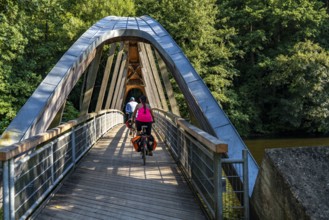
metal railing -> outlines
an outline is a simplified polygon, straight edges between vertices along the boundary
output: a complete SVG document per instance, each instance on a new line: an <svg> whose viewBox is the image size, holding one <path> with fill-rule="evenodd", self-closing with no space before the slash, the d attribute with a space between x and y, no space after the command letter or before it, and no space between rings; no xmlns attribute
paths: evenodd
<svg viewBox="0 0 329 220"><path fill-rule="evenodd" d="M241 160L232 160L225 158L228 148L227 144L215 137L190 124L183 119L170 113L167 113L159 109L153 109L155 115L156 121L154 128L169 148L190 183L198 196L208 215L212 219L249 219L248 172L247 153L245 150Z"/></svg>
<svg viewBox="0 0 329 220"><path fill-rule="evenodd" d="M3 164L3 207L4 219L8 220L15 219L26 219L41 203L51 192L65 176L103 134L115 126L124 122L124 116L122 112L115 110L103 111L97 114L90 114L84 117L66 123L37 136L27 139L17 144L0 149L0 159Z"/></svg>
<svg viewBox="0 0 329 220"><path fill-rule="evenodd" d="M222 167L222 172L218 172L224 182L222 190L223 212L223 219L249 219L249 194L248 165L248 151L243 149L242 154L242 158L238 160L222 158L220 161L220 167Z"/></svg>

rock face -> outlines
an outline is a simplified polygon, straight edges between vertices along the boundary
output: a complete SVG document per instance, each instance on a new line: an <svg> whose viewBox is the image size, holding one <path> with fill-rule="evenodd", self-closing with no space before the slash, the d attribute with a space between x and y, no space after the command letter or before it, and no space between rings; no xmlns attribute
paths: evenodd
<svg viewBox="0 0 329 220"><path fill-rule="evenodd" d="M329 219L329 147L301 147L299 148L290 148L270 149L266 150L264 158L255 185L252 197L250 203L257 218L264 220L271 219L275 220L286 219L290 219L294 220L309 219L320 220Z"/></svg>

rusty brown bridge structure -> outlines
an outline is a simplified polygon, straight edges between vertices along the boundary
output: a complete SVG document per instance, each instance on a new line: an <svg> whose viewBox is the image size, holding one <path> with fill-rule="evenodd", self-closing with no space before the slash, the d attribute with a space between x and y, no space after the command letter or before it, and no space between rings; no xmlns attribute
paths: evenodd
<svg viewBox="0 0 329 220"><path fill-rule="evenodd" d="M102 19L87 30L67 51L40 84L4 132L0 141L0 156L3 172L3 219L206 219L240 218L249 219L249 198L252 194L258 170L258 166L233 125L180 48L165 29L156 21L149 16L135 17L122 17L110 16ZM145 95L154 110L156 121L153 132L159 144L152 158L148 156L146 166L142 165L140 155L134 151L130 141L131 137L126 127L123 110L130 97ZM67 122L62 120L67 100L71 99L72 91L80 90L80 116ZM179 106L185 104L190 114L189 119L183 119L180 115ZM185 103L178 103L174 96L177 91L184 96ZM173 86L177 87L174 94Z"/></svg>

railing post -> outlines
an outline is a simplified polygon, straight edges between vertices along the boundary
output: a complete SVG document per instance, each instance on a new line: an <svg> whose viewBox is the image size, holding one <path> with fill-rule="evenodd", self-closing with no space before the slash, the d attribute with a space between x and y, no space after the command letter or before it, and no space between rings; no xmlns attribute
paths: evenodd
<svg viewBox="0 0 329 220"><path fill-rule="evenodd" d="M107 131L110 129L111 125L111 117L112 117L110 112L106 113L108 114L107 117Z"/></svg>
<svg viewBox="0 0 329 220"><path fill-rule="evenodd" d="M51 143L50 152L51 156L50 154L51 171L51 181L52 185L54 184L55 180L55 173L54 169L55 171L54 164L54 146L53 148L54 143L52 141Z"/></svg>
<svg viewBox="0 0 329 220"><path fill-rule="evenodd" d="M10 198L9 181L9 163L6 159L6 161L3 161L3 215L4 219L10 219Z"/></svg>
<svg viewBox="0 0 329 220"><path fill-rule="evenodd" d="M71 139L72 155L73 165L75 165L76 161L76 137L75 133L76 129L74 128L73 127L71 134Z"/></svg>
<svg viewBox="0 0 329 220"><path fill-rule="evenodd" d="M91 142L89 133L87 132L89 132L89 128L87 126L88 123L85 123L83 126L83 133L82 137L84 137L85 141L83 142L82 143L83 146L80 147L83 149L87 149L87 145L89 141ZM80 154L77 156L80 157Z"/></svg>
<svg viewBox="0 0 329 220"><path fill-rule="evenodd" d="M164 129L163 130L163 134L164 138L163 138L166 144L167 142L168 146L170 146L168 142L170 141L170 135L169 137L170 131L170 129L169 131L170 127L168 119L167 121L166 118L167 117L165 114L164 118L165 116L164 124L163 122L163 127L165 127L169 129Z"/></svg>
<svg viewBox="0 0 329 220"><path fill-rule="evenodd" d="M184 143L186 147L186 149L190 149L190 156L187 158L190 158L190 162L189 160L188 163L190 169L189 171L191 180L193 181L194 177L194 148L193 142L187 138L187 135L184 135Z"/></svg>
<svg viewBox="0 0 329 220"><path fill-rule="evenodd" d="M104 124L105 123L104 127L105 129L104 133L106 133L108 130L108 112L106 112L105 114L105 118L104 122L105 120Z"/></svg>
<svg viewBox="0 0 329 220"><path fill-rule="evenodd" d="M249 184L248 167L248 152L245 148L242 153L243 153L243 180L244 198L244 215L246 220L249 220Z"/></svg>
<svg viewBox="0 0 329 220"><path fill-rule="evenodd" d="M12 157L9 161L9 191L10 197L9 195L10 201L10 219L15 219L15 175L14 164L14 160Z"/></svg>
<svg viewBox="0 0 329 220"><path fill-rule="evenodd" d="M182 136L179 125L176 122L176 140L177 156L177 160L180 161L181 159L182 149L181 151L182 146L181 148L182 143L181 138L182 140Z"/></svg>
<svg viewBox="0 0 329 220"><path fill-rule="evenodd" d="M104 115L103 115L99 117L100 123L100 132L99 133L101 137L103 134L103 129L104 131L103 125L104 127L103 119ZM97 138L98 140L98 137Z"/></svg>
<svg viewBox="0 0 329 220"><path fill-rule="evenodd" d="M102 121L103 125L103 130L102 135L104 135L107 131L107 112L106 112Z"/></svg>
<svg viewBox="0 0 329 220"><path fill-rule="evenodd" d="M111 125L111 113L108 112L107 115L108 113L107 118L107 131L108 131Z"/></svg>
<svg viewBox="0 0 329 220"><path fill-rule="evenodd" d="M215 152L214 155L214 192L215 200L214 198L215 204L215 219L218 220L222 220L223 218L223 209L222 190L222 171L221 154Z"/></svg>
<svg viewBox="0 0 329 220"><path fill-rule="evenodd" d="M4 219L8 220L15 219L15 195L14 174L14 160L12 157L11 159L3 162L3 215Z"/></svg>
<svg viewBox="0 0 329 220"><path fill-rule="evenodd" d="M96 117L94 117L93 120L94 133L93 137L93 141L92 145L95 144L98 137L97 136L97 128L96 121Z"/></svg>
<svg viewBox="0 0 329 220"><path fill-rule="evenodd" d="M106 133L107 129L107 123L106 125L107 119L107 113L105 113L102 117L102 135L104 135Z"/></svg>

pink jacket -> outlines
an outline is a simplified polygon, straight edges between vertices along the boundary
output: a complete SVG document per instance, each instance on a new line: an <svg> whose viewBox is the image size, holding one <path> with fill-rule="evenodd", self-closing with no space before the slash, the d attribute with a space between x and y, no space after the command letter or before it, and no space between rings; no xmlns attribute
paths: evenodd
<svg viewBox="0 0 329 220"><path fill-rule="evenodd" d="M144 108L142 107L138 109L137 112L136 120L142 122L152 122L153 120L151 113L149 108L146 107L146 112L144 112Z"/></svg>

